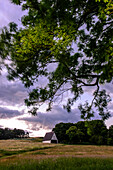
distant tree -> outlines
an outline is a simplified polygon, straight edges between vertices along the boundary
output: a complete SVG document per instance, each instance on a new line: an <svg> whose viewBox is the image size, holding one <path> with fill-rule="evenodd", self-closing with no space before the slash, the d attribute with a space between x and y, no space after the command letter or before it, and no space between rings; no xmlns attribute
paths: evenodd
<svg viewBox="0 0 113 170"><path fill-rule="evenodd" d="M4 139L10 139L11 137L11 132L9 128L5 128L4 131Z"/></svg>
<svg viewBox="0 0 113 170"><path fill-rule="evenodd" d="M75 126L71 126L66 132L66 133L69 137L70 143L76 143L78 141L77 134L76 135L77 131L77 127Z"/></svg>
<svg viewBox="0 0 113 170"><path fill-rule="evenodd" d="M90 137L89 140L92 144L107 144L108 131L106 126L102 120L94 120L90 121L86 121L87 133Z"/></svg>
<svg viewBox="0 0 113 170"><path fill-rule="evenodd" d="M25 135L25 131L21 129L18 129L14 128L13 130L8 128L2 129L1 127L0 130L0 139L9 139L20 138L29 137L28 133L27 131L27 135Z"/></svg>
<svg viewBox="0 0 113 170"><path fill-rule="evenodd" d="M85 121L80 121L76 123L75 122L75 126L76 126L78 130L79 128L81 132L84 133L84 139L81 141L86 142L90 141L89 140L89 135L87 133L87 129Z"/></svg>
<svg viewBox="0 0 113 170"><path fill-rule="evenodd" d="M21 129L16 129L16 134L17 138L24 138L25 135L25 131Z"/></svg>
<svg viewBox="0 0 113 170"><path fill-rule="evenodd" d="M55 133L57 137L59 142L62 143L69 143L69 138L67 134L66 133L67 130L72 126L73 126L73 123L61 123L63 122L60 123L55 125L55 129L54 127L53 130Z"/></svg>
<svg viewBox="0 0 113 170"><path fill-rule="evenodd" d="M29 132L25 132L24 137L25 138L29 138Z"/></svg>
<svg viewBox="0 0 113 170"><path fill-rule="evenodd" d="M4 135L4 129L0 128L0 139L3 139Z"/></svg>
<svg viewBox="0 0 113 170"><path fill-rule="evenodd" d="M112 124L109 128L109 137L113 139L113 126Z"/></svg>
<svg viewBox="0 0 113 170"><path fill-rule="evenodd" d="M108 143L109 145L113 145L113 126L112 124L109 128L108 133Z"/></svg>
<svg viewBox="0 0 113 170"><path fill-rule="evenodd" d="M83 142L83 139L85 135L84 134L79 128L78 130L76 126L71 126L66 132L66 133L69 137L70 143L73 144Z"/></svg>

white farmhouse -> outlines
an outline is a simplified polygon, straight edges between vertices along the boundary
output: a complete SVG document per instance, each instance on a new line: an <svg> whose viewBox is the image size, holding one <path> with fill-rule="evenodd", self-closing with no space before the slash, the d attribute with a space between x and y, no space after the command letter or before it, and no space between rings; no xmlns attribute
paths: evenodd
<svg viewBox="0 0 113 170"><path fill-rule="evenodd" d="M43 139L43 143L58 143L58 140L55 133L53 131L51 132L46 133Z"/></svg>

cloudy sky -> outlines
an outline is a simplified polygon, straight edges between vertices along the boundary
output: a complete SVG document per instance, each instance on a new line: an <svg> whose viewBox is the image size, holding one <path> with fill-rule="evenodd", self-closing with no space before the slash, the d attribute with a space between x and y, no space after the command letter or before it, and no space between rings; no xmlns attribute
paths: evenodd
<svg viewBox="0 0 113 170"><path fill-rule="evenodd" d="M28 94L28 90L24 88L20 81L10 82L8 81L6 77L7 73L4 69L1 76L0 74L0 127L18 128L22 129L27 130L30 132L30 136L44 136L44 135L47 131L51 131L51 130L55 125L56 124L60 122L76 122L80 120L80 113L78 109L77 110L77 105L78 103L86 100L91 98L90 95L93 89L92 88L88 88L86 94L82 97L81 101L78 101L76 105L73 108L71 113L67 113L66 110L63 109L61 105L57 104L54 106L51 112L46 113L46 108L45 110L46 105L42 106L39 111L37 115L38 116L33 116L28 113L28 110L24 103L24 99L26 98ZM11 5L10 0L0 0L0 28L1 28L8 25L8 23L13 21L17 23L18 23L20 27L21 25L20 19L23 14L20 7L12 4ZM107 83L106 88L108 92L111 96L113 99L113 89L112 84L108 84ZM108 126L112 124L113 124L113 118L111 117L110 119L106 121L106 125ZM112 115L113 106L112 101L109 106L110 111L111 109L111 113ZM45 82L42 80L40 80L40 83L42 84ZM70 94L67 94L67 98L68 96Z"/></svg>

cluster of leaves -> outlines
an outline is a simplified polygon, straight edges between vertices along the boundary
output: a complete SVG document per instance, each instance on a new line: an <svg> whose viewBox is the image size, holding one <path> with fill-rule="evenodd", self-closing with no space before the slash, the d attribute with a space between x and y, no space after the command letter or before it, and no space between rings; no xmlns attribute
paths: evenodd
<svg viewBox="0 0 113 170"><path fill-rule="evenodd" d="M55 132L59 142L62 143L78 144L79 143L84 144L82 143L93 144L99 144L97 145L106 144L104 145L108 144L112 145L113 143L113 125L110 126L109 129L108 129L102 120L93 120L91 121L80 121L74 124L75 123L62 123L56 124L55 128L53 128L54 133Z"/></svg>
<svg viewBox="0 0 113 170"><path fill-rule="evenodd" d="M0 139L9 139L18 138L22 138L29 137L29 133L27 131L27 135L24 130L20 129L17 129L15 128L12 130L8 128L2 129L4 128L0 128Z"/></svg>
<svg viewBox="0 0 113 170"><path fill-rule="evenodd" d="M97 107L100 116L104 119L108 118L110 114L108 113L107 106L110 101L109 97L106 93L99 90L99 85L106 82L110 83L112 81L113 73L113 50L112 43L113 39L112 20L113 15L106 13L102 17L100 11L104 10L112 3L102 1L88 0L81 0L77 1L73 0L61 0L63 1L55 0L54 1L48 0L43 0L39 1L35 0L11 0L11 2L22 6L22 10L27 10L28 14L23 16L21 20L24 28L18 29L16 24L12 23L9 24L9 28L4 28L0 36L0 53L1 57L10 60L11 64L6 65L9 73L8 79L12 79L19 78L27 88L32 86L36 87L29 93L29 98L25 100L27 106L35 105L31 113L36 115L37 108L46 101L48 104L48 110L50 110L53 103L63 96L67 91L71 91L73 97L68 99L67 104L63 107L70 111L71 107L84 92L84 87L95 86L96 90L93 94L94 98L90 106L86 103L84 109L82 105L79 107L84 117L90 118L95 113L90 109L94 106ZM39 79L41 77L45 77L47 81L44 86L40 86ZM54 69L50 70L48 68L51 63ZM104 98L104 102L100 100ZM83 114L89 114L87 116Z"/></svg>
<svg viewBox="0 0 113 170"><path fill-rule="evenodd" d="M112 0L96 0L96 2L101 2L102 1L106 3L106 9L102 9L102 8L101 6L100 11L101 17L105 17L106 15L105 14L107 13L109 15L113 14L113 4Z"/></svg>
<svg viewBox="0 0 113 170"><path fill-rule="evenodd" d="M112 124L109 128L108 137L108 143L109 145L113 145L113 126Z"/></svg>

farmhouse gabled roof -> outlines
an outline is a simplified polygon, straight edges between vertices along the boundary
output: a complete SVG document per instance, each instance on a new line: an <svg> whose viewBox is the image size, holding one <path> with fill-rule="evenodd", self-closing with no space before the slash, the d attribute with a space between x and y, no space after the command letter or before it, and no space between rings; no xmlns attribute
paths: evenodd
<svg viewBox="0 0 113 170"><path fill-rule="evenodd" d="M46 132L45 138L44 136L43 141L46 141L51 140L52 136L53 136L54 132L48 132L47 134Z"/></svg>

